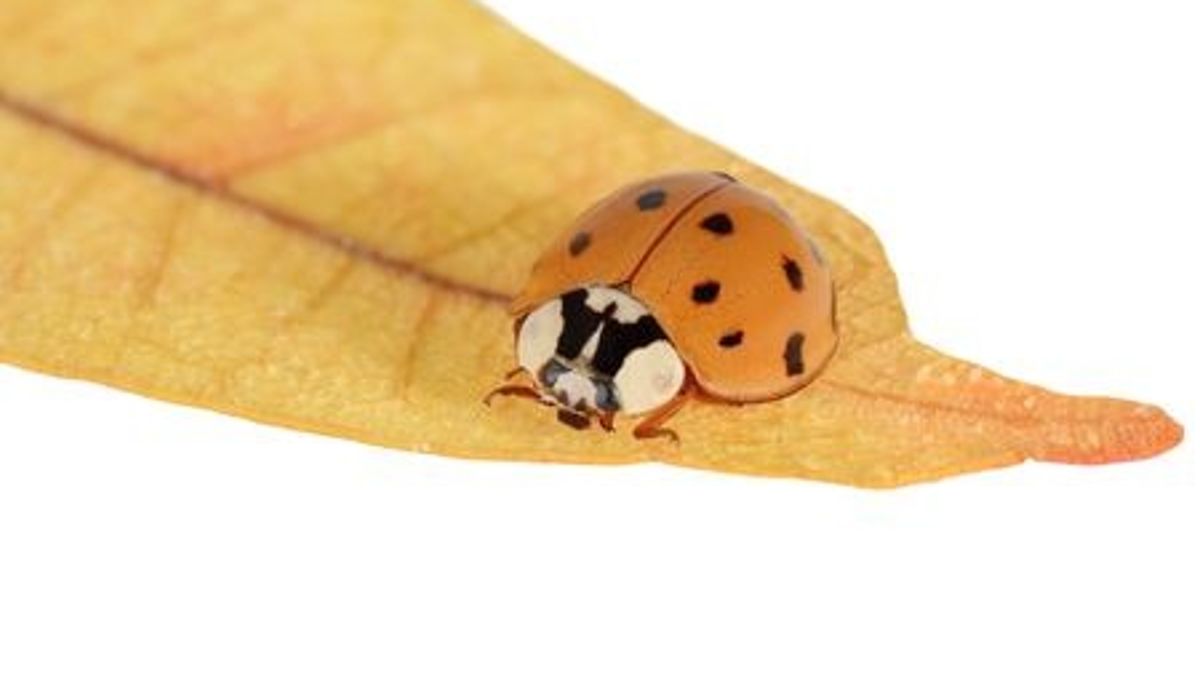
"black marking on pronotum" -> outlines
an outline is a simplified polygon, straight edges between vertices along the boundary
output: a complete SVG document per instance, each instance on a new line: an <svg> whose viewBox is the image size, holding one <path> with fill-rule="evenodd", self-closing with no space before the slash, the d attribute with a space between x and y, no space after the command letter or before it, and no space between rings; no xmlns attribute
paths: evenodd
<svg viewBox="0 0 1200 675"><path fill-rule="evenodd" d="M721 287L719 283L715 281L710 280L696 284L692 290L692 300L697 303L704 304L708 304L713 302L718 298Z"/></svg>
<svg viewBox="0 0 1200 675"><path fill-rule="evenodd" d="M630 353L661 339L666 339L666 335L654 318L649 315L643 315L632 323L624 323L610 318L606 320L592 362L592 366L596 372L610 377L614 377Z"/></svg>
<svg viewBox="0 0 1200 675"><path fill-rule="evenodd" d="M792 289L798 292L803 290L804 283L802 271L796 261L786 256L783 256L782 268Z"/></svg>
<svg viewBox="0 0 1200 675"><path fill-rule="evenodd" d="M744 335L743 331L737 330L722 335L718 341L718 344L722 347L728 349L741 345Z"/></svg>
<svg viewBox="0 0 1200 675"><path fill-rule="evenodd" d="M783 356L786 366L786 371L789 376L793 376L803 374L804 370L804 365L802 355L804 340L804 334L797 332L790 335L786 343Z"/></svg>
<svg viewBox="0 0 1200 675"><path fill-rule="evenodd" d="M661 189L653 189L643 193L637 198L636 203L639 210L646 211L656 209L663 205L666 199L666 192Z"/></svg>
<svg viewBox="0 0 1200 675"><path fill-rule="evenodd" d="M590 234L585 231L580 231L572 237L569 243L568 249L571 256L578 256L589 247L591 240Z"/></svg>
<svg viewBox="0 0 1200 675"><path fill-rule="evenodd" d="M727 214L723 212L717 212L706 217L701 223L702 228L719 236L730 235L733 231L733 222Z"/></svg>
<svg viewBox="0 0 1200 675"><path fill-rule="evenodd" d="M556 350L559 355L568 360L577 358L586 342L603 321L605 315L590 308L586 302L588 295L587 289L576 289L561 296L561 314L563 321L562 332L559 337Z"/></svg>

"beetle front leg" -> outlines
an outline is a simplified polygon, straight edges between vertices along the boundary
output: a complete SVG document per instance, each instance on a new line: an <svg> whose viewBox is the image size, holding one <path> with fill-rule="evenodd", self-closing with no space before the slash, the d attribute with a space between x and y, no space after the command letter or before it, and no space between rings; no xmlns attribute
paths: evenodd
<svg viewBox="0 0 1200 675"><path fill-rule="evenodd" d="M496 396L514 396L544 402L541 393L536 389L528 385L520 384L511 384L498 386L487 394L483 400L484 404L490 406L492 399Z"/></svg>
<svg viewBox="0 0 1200 675"><path fill-rule="evenodd" d="M483 403L490 406L493 398L497 396L514 396L546 403L541 391L528 382L520 383L510 383L495 387L484 397ZM510 381L526 372L522 368L518 367L505 374L505 381Z"/></svg>

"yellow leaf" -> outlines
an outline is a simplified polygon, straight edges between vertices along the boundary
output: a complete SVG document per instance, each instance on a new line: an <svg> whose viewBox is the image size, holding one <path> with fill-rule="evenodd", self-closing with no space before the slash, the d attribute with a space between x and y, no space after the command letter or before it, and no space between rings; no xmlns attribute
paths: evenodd
<svg viewBox="0 0 1200 675"><path fill-rule="evenodd" d="M1178 443L1182 430L1158 408L1122 401L1057 395L939 354L910 337L891 270L873 233L845 210L665 121L532 42L468 2L400 0L246 3L238 1L7 0L0 14L0 148L7 162L0 179L0 359L279 424L392 446L471 457L610 463L652 459L721 470L889 486L1035 459L1088 463L1150 456ZM844 335L840 353L815 385L784 401L741 408L692 404L672 423L684 442L637 442L626 433L576 432L554 422L546 409L511 400L486 408L479 401L513 363L510 320L504 309L543 246L591 201L630 179L688 167L724 170L773 194L814 231L835 270Z"/></svg>

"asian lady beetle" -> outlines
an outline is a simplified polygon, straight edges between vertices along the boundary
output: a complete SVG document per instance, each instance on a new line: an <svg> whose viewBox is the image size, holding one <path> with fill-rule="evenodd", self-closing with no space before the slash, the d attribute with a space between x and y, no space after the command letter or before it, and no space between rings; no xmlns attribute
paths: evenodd
<svg viewBox="0 0 1200 675"><path fill-rule="evenodd" d="M812 381L833 355L838 341L834 288L830 272L815 243L774 200L720 172L691 172L661 176L621 188L588 209L536 262L525 288L512 303L518 367L508 374L527 381L504 384L487 395L518 395L558 407L559 420L577 428L587 427L594 416L609 431L616 412L645 417L634 429L635 437L677 436L661 425L691 397L732 404L768 401L791 394Z"/></svg>

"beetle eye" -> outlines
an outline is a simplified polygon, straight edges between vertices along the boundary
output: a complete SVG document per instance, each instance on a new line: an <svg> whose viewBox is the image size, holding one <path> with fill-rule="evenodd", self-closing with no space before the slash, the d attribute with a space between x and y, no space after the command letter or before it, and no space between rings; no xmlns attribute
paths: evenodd
<svg viewBox="0 0 1200 675"><path fill-rule="evenodd" d="M569 369L556 359L552 359L542 368L538 378L544 386L548 388L554 385L554 384L562 374Z"/></svg>
<svg viewBox="0 0 1200 675"><path fill-rule="evenodd" d="M595 404L598 409L608 411L617 411L620 407L615 394L612 383L606 380L592 380L595 387Z"/></svg>

